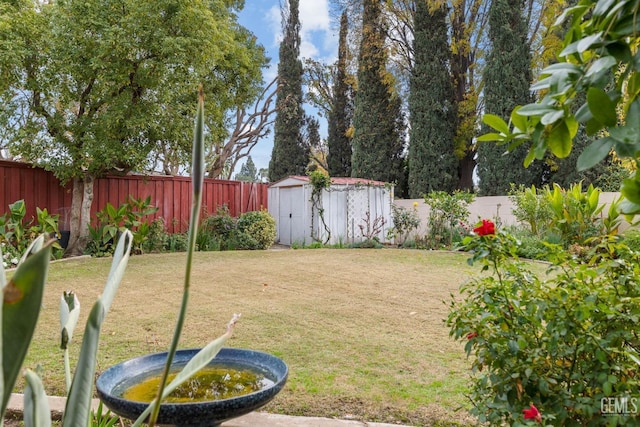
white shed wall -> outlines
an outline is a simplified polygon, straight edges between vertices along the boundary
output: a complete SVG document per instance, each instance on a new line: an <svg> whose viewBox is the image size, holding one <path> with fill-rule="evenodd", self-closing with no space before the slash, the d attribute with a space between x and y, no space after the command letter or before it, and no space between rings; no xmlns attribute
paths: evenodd
<svg viewBox="0 0 640 427"><path fill-rule="evenodd" d="M288 179L280 185L274 185L268 189L270 214L276 219L277 227L276 242L286 245L297 244L311 244L314 240L312 236L317 236L321 241L330 244L362 242L365 236L359 226L363 226L366 235L367 231L366 218L370 211L369 225L372 229L376 218L383 218L384 224L375 236L382 242L387 242L387 232L393 225L391 210L393 199L392 189L379 186L357 185L333 185L328 189L323 191L322 200L322 208L324 212L324 219L330 232L330 236L322 224L317 210L312 211L311 198L312 186L306 183Z"/></svg>

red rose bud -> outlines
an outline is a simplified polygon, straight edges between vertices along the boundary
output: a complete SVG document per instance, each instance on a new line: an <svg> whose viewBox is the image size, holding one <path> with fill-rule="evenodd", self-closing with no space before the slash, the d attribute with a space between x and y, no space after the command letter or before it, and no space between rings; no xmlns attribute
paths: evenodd
<svg viewBox="0 0 640 427"><path fill-rule="evenodd" d="M531 404L529 409L525 409L522 411L524 415L524 420L529 419L534 420L539 423L542 421L541 413L538 410L533 404Z"/></svg>

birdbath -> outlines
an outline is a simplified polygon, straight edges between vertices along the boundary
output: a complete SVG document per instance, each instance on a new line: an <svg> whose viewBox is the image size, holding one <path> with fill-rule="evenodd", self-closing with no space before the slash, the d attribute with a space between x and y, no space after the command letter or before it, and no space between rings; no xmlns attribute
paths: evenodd
<svg viewBox="0 0 640 427"><path fill-rule="evenodd" d="M223 368L233 372L239 371L252 373L262 380L256 390L240 396L224 398L213 398L209 397L189 399L182 403L161 403L157 424L174 425L182 427L218 427L223 422L258 409L267 403L284 387L288 374L288 367L281 359L266 353L244 349L223 348L205 369ZM109 368L100 375L96 383L97 392L100 399L112 412L126 419L136 420L148 405L148 400L145 402L123 397L132 387L137 386L162 372L166 361L167 352L134 358ZM172 365L179 371L200 349L177 350Z"/></svg>

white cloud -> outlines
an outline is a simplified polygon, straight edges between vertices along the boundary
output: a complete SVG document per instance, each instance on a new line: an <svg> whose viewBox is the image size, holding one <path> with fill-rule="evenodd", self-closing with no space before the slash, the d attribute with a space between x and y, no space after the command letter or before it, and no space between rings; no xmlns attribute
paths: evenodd
<svg viewBox="0 0 640 427"><path fill-rule="evenodd" d="M302 58L312 58L317 59L321 52L320 45L323 49L332 45L331 39L336 38L331 32L331 24L328 6L328 0L300 0L299 16L301 23L301 32L300 30L301 43L300 50ZM278 45L282 38L281 14L279 5L274 5L267 11L267 19L269 27L273 34L273 42L274 46Z"/></svg>
<svg viewBox="0 0 640 427"><path fill-rule="evenodd" d="M304 33L312 31L328 31L330 27L330 20L327 0L300 0L300 19L302 26L302 32Z"/></svg>

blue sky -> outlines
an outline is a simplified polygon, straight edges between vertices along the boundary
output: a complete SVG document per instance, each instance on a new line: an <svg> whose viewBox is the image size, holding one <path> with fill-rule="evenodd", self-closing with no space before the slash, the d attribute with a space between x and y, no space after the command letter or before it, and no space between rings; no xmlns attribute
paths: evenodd
<svg viewBox="0 0 640 427"><path fill-rule="evenodd" d="M337 57L338 39L338 30L330 21L328 0L300 0L301 42L301 58L310 58L327 63L335 62ZM281 37L281 25L280 0L245 0L245 6L239 17L239 23L254 33L260 43L266 50L267 56L271 58L271 67L263 72L265 83L270 81L277 75L277 68L279 41ZM259 142L251 153L252 158L258 169L267 167L273 146L272 133L269 137ZM326 128L324 119L321 119L321 131Z"/></svg>

